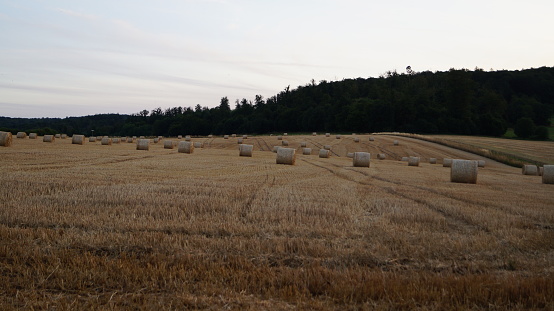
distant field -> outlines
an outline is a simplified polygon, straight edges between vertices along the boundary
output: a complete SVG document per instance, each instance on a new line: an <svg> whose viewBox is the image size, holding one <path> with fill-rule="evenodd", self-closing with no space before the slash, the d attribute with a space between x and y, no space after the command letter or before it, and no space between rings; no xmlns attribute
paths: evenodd
<svg viewBox="0 0 554 311"><path fill-rule="evenodd" d="M295 166L277 165L271 148L282 143L275 136L250 137L244 141L254 145L254 157L238 157L237 138L192 138L206 146L186 155L152 142L149 152L136 150L134 142L102 146L99 142L73 146L69 139L47 143L37 140L15 139L12 148L0 147L0 309L90 309L214 309L265 310L314 309L318 310L393 309L491 309L554 308L554 185L543 185L539 176L521 176L521 170L487 159L487 166L479 171L478 185L450 183L450 168L428 164L429 157L479 159L484 158L444 146L409 138L378 135L372 143L367 135L359 135L361 143L355 143L352 136L332 137L295 135L283 138L299 151L301 141L313 148L311 156L298 155ZM529 143L514 150L539 158L554 156L547 145ZM371 168L354 168L346 153L365 150L372 153ZM420 156L423 164L414 168L398 160L405 156ZM332 158L322 159L316 155L322 145L332 145ZM386 153L387 160L375 160L375 153Z"/></svg>

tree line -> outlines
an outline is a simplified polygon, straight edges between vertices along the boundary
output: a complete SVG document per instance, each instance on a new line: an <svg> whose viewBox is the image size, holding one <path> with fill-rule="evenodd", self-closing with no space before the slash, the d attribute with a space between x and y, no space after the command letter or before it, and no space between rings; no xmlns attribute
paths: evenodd
<svg viewBox="0 0 554 311"><path fill-rule="evenodd" d="M224 96L216 107L175 107L164 109L144 110L128 116L120 115L102 115L61 119L13 119L8 123L5 118L0 118L0 127L21 130L33 128L47 128L56 132L88 134L92 128L99 135L130 135L161 136L224 134L237 133L260 134L276 132L368 132L393 131L432 134L452 134L498 136L505 134L508 127L515 128L517 136L547 139L550 119L554 111L554 66L512 71L494 71L455 69L443 72L415 72L408 68L407 72L389 71L377 78L345 79L341 81L313 81L291 90L290 86L268 99L256 94L253 99L236 99L233 104Z"/></svg>

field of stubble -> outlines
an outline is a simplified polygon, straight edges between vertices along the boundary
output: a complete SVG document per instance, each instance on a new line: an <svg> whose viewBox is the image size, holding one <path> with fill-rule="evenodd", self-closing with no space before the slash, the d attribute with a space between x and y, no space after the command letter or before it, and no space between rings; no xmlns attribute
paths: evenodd
<svg viewBox="0 0 554 311"><path fill-rule="evenodd" d="M149 151L135 150L135 144L125 143L103 146L100 142L71 145L71 139L58 139L53 143L17 138L11 148L0 147L0 309L52 309L61 310L90 309L248 309L252 310L291 309L343 310L366 309L550 309L554 308L554 186L542 184L539 176L523 176L519 169L487 160L487 166L479 170L478 185L450 183L450 168L428 164L428 157L482 159L464 152L426 142L378 135L372 143L363 134L358 144L348 135L341 139L306 136L287 136L290 146L298 149L302 140L315 150L309 157L297 152L296 166L277 165L271 147L281 144L275 136L252 137L244 141L254 145L253 158L239 157L236 138L193 139L205 143L205 148L196 148L193 154L185 154L151 143ZM372 152L371 168L354 168L346 152L365 151ZM398 159L410 155L423 157L420 167L409 167ZM318 159L317 150L326 144L332 145L332 158ZM375 153L386 153L387 160L375 160ZM393 139L400 140L400 146L392 146Z"/></svg>

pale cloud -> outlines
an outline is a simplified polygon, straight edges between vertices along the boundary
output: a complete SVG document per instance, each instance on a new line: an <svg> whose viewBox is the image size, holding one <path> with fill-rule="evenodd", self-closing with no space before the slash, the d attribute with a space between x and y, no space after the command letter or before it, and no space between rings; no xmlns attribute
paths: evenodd
<svg viewBox="0 0 554 311"><path fill-rule="evenodd" d="M77 12L71 10L60 8L57 9L57 11L66 15L83 19L90 21L93 21L99 19L99 17L95 15L90 14L86 14Z"/></svg>

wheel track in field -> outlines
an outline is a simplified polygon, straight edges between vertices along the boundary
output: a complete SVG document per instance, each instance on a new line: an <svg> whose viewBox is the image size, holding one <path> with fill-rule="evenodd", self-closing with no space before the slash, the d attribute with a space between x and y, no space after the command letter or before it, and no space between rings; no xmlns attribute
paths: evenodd
<svg viewBox="0 0 554 311"><path fill-rule="evenodd" d="M366 142L360 142L365 146L374 147L378 149L380 152L385 154L392 158L390 159L400 160L400 158L394 153L382 148L381 146L374 144L376 145Z"/></svg>
<svg viewBox="0 0 554 311"><path fill-rule="evenodd" d="M253 140L257 143L259 148L260 148L260 151L265 151L264 148L260 142L260 139L258 138L253 138Z"/></svg>
<svg viewBox="0 0 554 311"><path fill-rule="evenodd" d="M307 138L305 139L321 149L324 149L324 145L321 144L309 138ZM337 153L332 150L332 146L330 152L334 154L335 156L340 157Z"/></svg>

